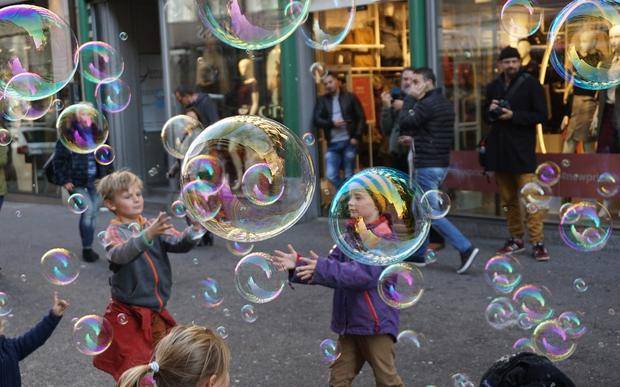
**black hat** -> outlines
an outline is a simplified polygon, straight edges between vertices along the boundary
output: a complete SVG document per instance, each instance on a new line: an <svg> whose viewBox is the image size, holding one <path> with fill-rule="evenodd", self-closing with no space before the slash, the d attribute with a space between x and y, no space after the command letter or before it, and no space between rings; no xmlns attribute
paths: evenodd
<svg viewBox="0 0 620 387"><path fill-rule="evenodd" d="M517 49L513 47L509 46L506 46L506 47L502 49L499 56L499 60L502 60L510 58L515 58L520 59L520 55Z"/></svg>
<svg viewBox="0 0 620 387"><path fill-rule="evenodd" d="M574 383L545 357L531 353L525 352L512 356L503 358L498 361L484 374L480 383L480 387L575 387Z"/></svg>

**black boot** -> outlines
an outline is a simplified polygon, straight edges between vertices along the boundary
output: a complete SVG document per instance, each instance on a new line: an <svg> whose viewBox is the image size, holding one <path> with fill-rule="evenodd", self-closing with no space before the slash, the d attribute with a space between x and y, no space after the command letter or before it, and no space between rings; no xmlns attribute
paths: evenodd
<svg viewBox="0 0 620 387"><path fill-rule="evenodd" d="M84 248L83 251L82 256L84 261L91 263L97 261L99 258L98 254L91 249L93 248Z"/></svg>
<svg viewBox="0 0 620 387"><path fill-rule="evenodd" d="M212 234L208 231L203 235L202 239L203 245L208 246L213 246L213 238Z"/></svg>

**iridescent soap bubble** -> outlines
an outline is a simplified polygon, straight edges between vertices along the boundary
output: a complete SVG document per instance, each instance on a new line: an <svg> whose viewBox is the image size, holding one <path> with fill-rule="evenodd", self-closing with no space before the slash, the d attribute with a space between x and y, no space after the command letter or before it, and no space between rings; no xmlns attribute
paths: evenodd
<svg viewBox="0 0 620 387"><path fill-rule="evenodd" d="M100 231L97 235L97 239L102 246L102 247L106 248L109 244L110 243L108 238L107 237L107 233L104 229L104 231Z"/></svg>
<svg viewBox="0 0 620 387"><path fill-rule="evenodd" d="M547 186L552 186L556 184L560 181L561 175L561 170L559 166L555 163L551 161L547 161L540 164L537 168L535 172L536 177L539 184Z"/></svg>
<svg viewBox="0 0 620 387"><path fill-rule="evenodd" d="M178 115L169 119L162 128L161 137L164 148L170 155L178 159L183 159L192 142L197 138L204 129L204 128L200 122L194 118L186 115Z"/></svg>
<svg viewBox="0 0 620 387"><path fill-rule="evenodd" d="M71 194L67 200L67 206L72 213L76 214L81 214L87 211L89 206L89 202L83 194L79 193Z"/></svg>
<svg viewBox="0 0 620 387"><path fill-rule="evenodd" d="M315 139L314 135L310 132L306 132L302 137L303 140L307 146L311 146L315 144Z"/></svg>
<svg viewBox="0 0 620 387"><path fill-rule="evenodd" d="M585 202L581 202L572 205L566 210L560 222L559 228L561 237L566 245L575 250L583 252L591 252L601 250L607 243L612 233L613 228L611 215L605 206L600 203Z"/></svg>
<svg viewBox="0 0 620 387"><path fill-rule="evenodd" d="M223 326L218 326L216 329L216 333L223 339L227 339L228 335L229 335L227 329Z"/></svg>
<svg viewBox="0 0 620 387"><path fill-rule="evenodd" d="M521 188L520 193L521 199L524 205L533 204L539 208L547 208L552 198L550 187L534 182L527 183Z"/></svg>
<svg viewBox="0 0 620 387"><path fill-rule="evenodd" d="M598 194L606 198L614 197L617 194L620 187L619 185L617 176L609 172L605 172L600 175L597 180L597 190Z"/></svg>
<svg viewBox="0 0 620 387"><path fill-rule="evenodd" d="M124 326L125 325L128 323L128 319L126 315L127 314L121 313L120 312L117 316L117 320L119 324Z"/></svg>
<svg viewBox="0 0 620 387"><path fill-rule="evenodd" d="M150 177L154 177L159 173L159 169L157 167L153 167L149 169L148 173Z"/></svg>
<svg viewBox="0 0 620 387"><path fill-rule="evenodd" d="M512 296L512 300L519 310L526 314L533 322L538 323L553 317L554 311L549 304L550 296L550 292L546 287L537 285L528 284L516 289Z"/></svg>
<svg viewBox="0 0 620 387"><path fill-rule="evenodd" d="M458 373L451 376L452 381L454 387L475 387L475 384L473 383L468 375L462 373Z"/></svg>
<svg viewBox="0 0 620 387"><path fill-rule="evenodd" d="M301 139L280 123L258 116L236 116L220 120L201 133L192 143L183 162L181 177L182 197L187 207L189 216L198 221L209 231L224 239L250 243L272 238L288 229L302 217L312 201L316 180L313 164L307 148ZM194 158L200 156L206 156L217 159L220 166L227 166L225 178L206 181L190 171ZM275 203L269 204L274 196L278 198ZM273 180L269 184L269 174Z"/></svg>
<svg viewBox="0 0 620 387"><path fill-rule="evenodd" d="M119 35L119 39L123 40L121 41L126 41L128 38L128 33L126 32L120 32Z"/></svg>
<svg viewBox="0 0 620 387"><path fill-rule="evenodd" d="M107 350L111 344L113 339L113 328L111 323L100 316L96 315L87 315L78 319L75 323L73 329L73 342L77 349L82 353L89 356L95 356Z"/></svg>
<svg viewBox="0 0 620 387"><path fill-rule="evenodd" d="M226 184L224 169L221 162L218 157L207 155L199 155L188 160L186 165L182 179L186 181L200 181L204 189L203 194L216 194L225 182Z"/></svg>
<svg viewBox="0 0 620 387"><path fill-rule="evenodd" d="M100 146L104 144L108 137L109 131L107 119L97 110L88 103L78 103L68 107L61 112L56 122L56 126L61 143L70 151L81 154L86 154L94 152Z"/></svg>
<svg viewBox="0 0 620 387"><path fill-rule="evenodd" d="M109 113L118 113L126 109L130 104L132 95L129 85L121 79L120 78L112 80L105 79L99 83L95 89L95 96L98 100L100 109Z"/></svg>
<svg viewBox="0 0 620 387"><path fill-rule="evenodd" d="M540 210L539 206L533 203L529 203L524 207L526 207L526 211L530 214L533 214L539 211Z"/></svg>
<svg viewBox="0 0 620 387"><path fill-rule="evenodd" d="M285 1L269 0L261 2L260 7L255 7L253 3L242 2L238 0L196 0L199 16L202 22L218 39L227 44L243 50L261 50L275 45L283 41L294 32L307 17L310 7L310 0Z"/></svg>
<svg viewBox="0 0 620 387"><path fill-rule="evenodd" d="M284 289L288 279L286 273L282 271L278 271L272 262L268 254L258 252L254 252L246 256L239 261L235 267L234 278L235 284L238 291L243 298L251 302L260 304L272 301L278 297Z"/></svg>
<svg viewBox="0 0 620 387"><path fill-rule="evenodd" d="M404 263L398 263L390 266L383 270L378 281L378 292L381 299L388 305L394 308L401 309L407 308L412 306L418 302L424 293L424 282L422 272L416 267L410 264Z"/></svg>
<svg viewBox="0 0 620 387"><path fill-rule="evenodd" d="M231 314L229 309L228 308L224 308L222 311L222 313L223 313L225 317L230 317Z"/></svg>
<svg viewBox="0 0 620 387"><path fill-rule="evenodd" d="M177 200L172 203L170 207L172 214L176 217L181 218L185 217L187 213L185 205L181 200Z"/></svg>
<svg viewBox="0 0 620 387"><path fill-rule="evenodd" d="M335 341L331 339L326 339L321 342L319 346L321 351L323 361L330 364L337 360L340 357L341 353L340 349Z"/></svg>
<svg viewBox="0 0 620 387"><path fill-rule="evenodd" d="M425 254L425 263L427 264L431 264L436 262L437 260L437 253L433 250L429 249Z"/></svg>
<svg viewBox="0 0 620 387"><path fill-rule="evenodd" d="M521 271L522 269L520 262L515 258L510 255L498 255L489 259L485 264L484 271L485 279L489 285L499 292L506 294L510 293L521 283L522 277Z"/></svg>
<svg viewBox="0 0 620 387"><path fill-rule="evenodd" d="M430 209L428 216L431 219L440 219L446 216L450 210L451 204L451 200L448 194L439 190L429 190L423 194L421 199L422 203Z"/></svg>
<svg viewBox="0 0 620 387"><path fill-rule="evenodd" d="M82 76L92 83L98 84L104 82L111 82L119 78L122 74L124 70L124 62L122 56L110 45L104 42L98 41L91 41L81 45L75 55L74 59L77 63L79 59Z"/></svg>
<svg viewBox="0 0 620 387"><path fill-rule="evenodd" d="M529 330L536 326L536 323L532 321L532 320L527 313L520 313L518 316L517 320L517 324L520 328L525 330Z"/></svg>
<svg viewBox="0 0 620 387"><path fill-rule="evenodd" d="M534 331L532 337L532 343L537 352L555 362L567 359L569 357L573 354L576 348L574 341L565 331L556 320L548 320L539 324Z"/></svg>
<svg viewBox="0 0 620 387"><path fill-rule="evenodd" d="M517 352L532 352L532 354L535 350L530 338L521 338L516 340L512 346L513 349Z"/></svg>
<svg viewBox="0 0 620 387"><path fill-rule="evenodd" d="M492 300L486 308L485 315L487 322L494 328L500 330L515 325L517 321L518 314L510 299L506 297L499 297Z"/></svg>
<svg viewBox="0 0 620 387"><path fill-rule="evenodd" d="M132 237L136 237L139 236L142 231L142 228L139 223L135 222L133 222L129 224L128 229L130 232Z"/></svg>
<svg viewBox="0 0 620 387"><path fill-rule="evenodd" d="M29 5L14 5L0 9L0 30L5 38L0 43L0 50L2 57L0 64L0 92L13 98L35 101L56 94L72 80L78 65L72 59L77 46L77 40L69 24L57 15L45 8ZM6 86L10 79L20 73L34 73L41 79L35 93L27 92L22 95L20 90Z"/></svg>
<svg viewBox="0 0 620 387"><path fill-rule="evenodd" d="M253 306L248 304L249 305L245 305L241 308L241 312L242 318L243 320L249 323L253 323L257 320L257 316L255 310Z"/></svg>
<svg viewBox="0 0 620 387"><path fill-rule="evenodd" d="M569 159L563 159L561 163L562 167L565 168L566 168L570 167L571 163Z"/></svg>
<svg viewBox="0 0 620 387"><path fill-rule="evenodd" d="M234 255L237 256L242 257L248 254L253 250L254 246L254 244L249 243L245 243L234 241L227 241L226 244L227 249Z"/></svg>
<svg viewBox="0 0 620 387"><path fill-rule="evenodd" d="M218 281L210 277L206 279L201 281L200 284L201 299L202 305L208 308L213 308L217 307L221 305L223 301L223 293Z"/></svg>
<svg viewBox="0 0 620 387"><path fill-rule="evenodd" d="M5 293L0 291L0 317L2 317L6 316L10 314L12 310L11 300L8 294Z"/></svg>
<svg viewBox="0 0 620 387"><path fill-rule="evenodd" d="M345 255L364 264L386 266L399 262L412 255L423 243L429 231L430 223L428 216L430 210L422 199L423 192L415 182L410 186L408 176L401 172L390 168L379 167L366 169L356 174L344 183L333 198L329 211L329 227L332 238Z"/></svg>
<svg viewBox="0 0 620 387"><path fill-rule="evenodd" d="M397 339L397 343L402 343L406 345L412 344L419 348L421 347L421 343L422 335L418 334L416 331L412 330L403 330L398 334Z"/></svg>
<svg viewBox="0 0 620 387"><path fill-rule="evenodd" d="M588 290L588 286L584 279L580 278L576 278L573 282L574 289L581 293L582 293Z"/></svg>
<svg viewBox="0 0 620 387"><path fill-rule="evenodd" d="M64 108L64 104L63 100L59 99L55 99L53 102L53 104L54 108L58 111L62 110Z"/></svg>
<svg viewBox="0 0 620 387"><path fill-rule="evenodd" d="M310 67L309 70L316 83L320 83L324 77L328 74L326 67L323 63L319 62L313 62Z"/></svg>
<svg viewBox="0 0 620 387"><path fill-rule="evenodd" d="M0 128L0 146L8 146L12 141L12 137L9 131L10 130L8 130L4 128Z"/></svg>
<svg viewBox="0 0 620 387"><path fill-rule="evenodd" d="M587 329L583 323L580 316L576 312L568 311L564 312L558 316L557 321L561 328L567 333L570 338L576 339L582 337L587 331Z"/></svg>
<svg viewBox="0 0 620 387"><path fill-rule="evenodd" d="M608 309L608 314L612 316L614 316L616 313L615 309L611 308Z"/></svg>
<svg viewBox="0 0 620 387"><path fill-rule="evenodd" d="M507 0L500 13L500 19L502 28L510 35L517 38L523 38L532 35L538 31L542 23L543 15L541 11L537 7L535 1L529 0Z"/></svg>
<svg viewBox="0 0 620 387"><path fill-rule="evenodd" d="M114 161L115 157L113 148L110 145L104 144L96 148L94 153L95 159L98 164L103 165L110 165Z"/></svg>
<svg viewBox="0 0 620 387"><path fill-rule="evenodd" d="M5 93L2 102L2 110L3 116L6 120L13 121L27 120L31 121L36 120L46 115L49 111L54 100L53 95L46 96L39 99L28 98L31 96L36 97L41 94L40 90L48 85L44 81L38 74L25 72L16 75L7 82L6 90L14 90L14 93Z"/></svg>
<svg viewBox="0 0 620 387"><path fill-rule="evenodd" d="M282 180L281 176L275 176L268 163L257 163L248 168L243 175L241 184L242 190L245 196L249 201L258 206L268 206L273 204L278 201L284 192L285 187Z"/></svg>
<svg viewBox="0 0 620 387"><path fill-rule="evenodd" d="M620 17L617 1L609 0L599 0L595 1L572 1L557 14L550 27L547 37L547 44L552 48L549 60L561 79L570 79L573 85L582 89L597 90L609 89L620 84L619 70L613 66L611 60L605 60L602 53L598 57L589 53L608 49L603 43L615 38L618 33L613 27L620 24ZM591 27L587 28L574 28L581 25Z"/></svg>
<svg viewBox="0 0 620 387"><path fill-rule="evenodd" d="M61 248L55 248L46 252L41 259L42 272L45 278L52 284L64 286L72 283L78 278L80 270L79 261L75 255L68 250Z"/></svg>
<svg viewBox="0 0 620 387"><path fill-rule="evenodd" d="M315 13L310 17L300 26L300 30L307 45L312 48L327 51L332 50L345 39L352 27L356 16L356 11L355 0L328 0L325 5L330 8L330 12L338 12L338 17L329 18L321 13Z"/></svg>
<svg viewBox="0 0 620 387"><path fill-rule="evenodd" d="M24 274L22 274L21 273L20 278L22 282L26 282L27 280L27 276Z"/></svg>

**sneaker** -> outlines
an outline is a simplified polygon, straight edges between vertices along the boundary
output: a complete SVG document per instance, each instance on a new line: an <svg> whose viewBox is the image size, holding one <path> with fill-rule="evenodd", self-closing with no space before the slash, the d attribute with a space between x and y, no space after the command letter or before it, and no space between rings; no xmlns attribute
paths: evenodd
<svg viewBox="0 0 620 387"><path fill-rule="evenodd" d="M467 252L461 253L461 265L457 271L457 274L463 274L470 268L472 264L479 252L479 249L473 246L466 251Z"/></svg>
<svg viewBox="0 0 620 387"><path fill-rule="evenodd" d="M418 267L423 267L427 265L427 263L425 257L415 255L410 257L409 257L403 261L410 263Z"/></svg>
<svg viewBox="0 0 620 387"><path fill-rule="evenodd" d="M549 261L550 257L548 250L547 250L542 242L539 242L533 245L533 256L537 261L542 262Z"/></svg>
<svg viewBox="0 0 620 387"><path fill-rule="evenodd" d="M83 251L82 256L84 261L91 263L96 261L99 259L99 255L90 248L84 248Z"/></svg>
<svg viewBox="0 0 620 387"><path fill-rule="evenodd" d="M519 253L524 251L525 249L524 241L521 239L515 238L511 238L506 241L506 242L504 246L496 251L496 254L514 254Z"/></svg>

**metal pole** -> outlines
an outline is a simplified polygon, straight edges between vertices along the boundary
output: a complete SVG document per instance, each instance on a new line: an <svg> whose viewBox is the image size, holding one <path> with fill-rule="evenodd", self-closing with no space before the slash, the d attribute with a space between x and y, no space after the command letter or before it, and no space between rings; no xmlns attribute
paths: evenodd
<svg viewBox="0 0 620 387"><path fill-rule="evenodd" d="M427 66L428 61L426 44L427 40L426 35L426 7L425 0L408 0L409 8L409 22L410 28L409 37L411 44L411 62L413 67L422 67Z"/></svg>

